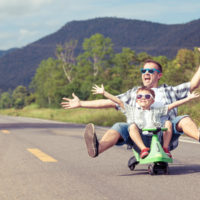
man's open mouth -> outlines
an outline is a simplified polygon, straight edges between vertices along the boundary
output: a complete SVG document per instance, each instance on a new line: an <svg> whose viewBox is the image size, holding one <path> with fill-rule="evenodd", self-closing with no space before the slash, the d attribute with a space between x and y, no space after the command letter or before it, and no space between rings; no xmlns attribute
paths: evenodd
<svg viewBox="0 0 200 200"><path fill-rule="evenodd" d="M150 79L150 77L145 77L144 80L147 81L145 80L149 81Z"/></svg>

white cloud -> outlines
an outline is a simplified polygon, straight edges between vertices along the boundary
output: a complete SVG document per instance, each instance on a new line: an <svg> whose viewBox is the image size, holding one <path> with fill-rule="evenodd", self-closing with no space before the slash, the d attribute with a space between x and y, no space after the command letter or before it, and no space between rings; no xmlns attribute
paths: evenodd
<svg viewBox="0 0 200 200"><path fill-rule="evenodd" d="M137 19L169 24L189 22L189 21L200 18L199 10L200 10L200 0L166 0L100 0L0 0L0 50L15 47L20 47L35 41L43 37L56 31L68 22L75 20L83 20L98 17L117 17L131 19Z"/></svg>
<svg viewBox="0 0 200 200"><path fill-rule="evenodd" d="M0 3L0 9L6 8L17 7L25 6L25 7L29 6L27 7L38 7L42 5L51 3L54 0L1 0Z"/></svg>
<svg viewBox="0 0 200 200"><path fill-rule="evenodd" d="M29 15L33 13L38 11L39 12L44 6L49 5L54 1L52 0L1 0L0 3L0 19L12 18L13 16L16 17L27 15Z"/></svg>
<svg viewBox="0 0 200 200"><path fill-rule="evenodd" d="M0 50L6 49L14 47L20 47L24 46L28 43L29 43L31 37L31 40L35 39L35 40L39 37L40 33L37 31L33 31L25 29L20 29L20 30L13 33L12 31L2 32L0 34Z"/></svg>
<svg viewBox="0 0 200 200"><path fill-rule="evenodd" d="M25 29L20 29L19 34L19 40L23 41L24 39L35 36L39 33L36 31L32 31Z"/></svg>

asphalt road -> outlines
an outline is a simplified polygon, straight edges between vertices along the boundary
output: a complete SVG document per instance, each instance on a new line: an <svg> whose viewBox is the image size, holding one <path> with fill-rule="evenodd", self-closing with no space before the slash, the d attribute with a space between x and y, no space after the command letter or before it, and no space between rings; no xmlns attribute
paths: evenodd
<svg viewBox="0 0 200 200"><path fill-rule="evenodd" d="M182 137L178 148L172 152L174 162L169 165L171 174L167 175L150 176L147 171L147 165L138 165L134 171L130 171L127 165L128 159L132 156L132 152L127 150L125 146L121 147L114 147L103 154L96 158L90 158L87 153L83 137L84 125L80 125L64 123L28 118L0 116L0 200L101 200L153 200L157 199L162 200L200 200L200 145L193 140L189 140L185 137ZM99 139L107 128L97 127Z"/></svg>

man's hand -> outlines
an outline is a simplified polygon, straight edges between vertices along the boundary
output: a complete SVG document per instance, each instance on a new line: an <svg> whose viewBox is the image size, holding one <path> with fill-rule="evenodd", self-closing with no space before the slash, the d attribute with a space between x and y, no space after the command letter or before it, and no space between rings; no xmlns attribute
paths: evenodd
<svg viewBox="0 0 200 200"><path fill-rule="evenodd" d="M74 93L72 95L73 99L65 98L61 98L64 100L61 104L64 109L69 109L81 107L80 100Z"/></svg>
<svg viewBox="0 0 200 200"><path fill-rule="evenodd" d="M93 94L100 94L104 95L104 91L105 92L103 84L101 84L101 87L100 87L95 84L92 88L92 90L91 90Z"/></svg>

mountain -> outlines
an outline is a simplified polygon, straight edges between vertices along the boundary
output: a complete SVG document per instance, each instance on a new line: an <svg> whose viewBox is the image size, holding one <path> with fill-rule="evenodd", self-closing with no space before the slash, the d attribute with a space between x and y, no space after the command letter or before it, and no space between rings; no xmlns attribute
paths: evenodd
<svg viewBox="0 0 200 200"><path fill-rule="evenodd" d="M10 53L18 49L16 48L10 48L12 49L4 50L0 50L0 58L8 53Z"/></svg>
<svg viewBox="0 0 200 200"><path fill-rule="evenodd" d="M0 57L1 57L7 53L7 51L1 50L0 51Z"/></svg>
<svg viewBox="0 0 200 200"><path fill-rule="evenodd" d="M9 89L13 89L20 85L28 86L38 66L43 59L47 59L49 57L55 57L56 44L62 44L73 39L78 40L78 45L74 54L78 55L82 50L83 39L91 37L94 33L100 33L107 37L111 38L114 45L115 52L120 52L123 47L128 47L132 49L137 53L142 52L146 52L153 56L165 55L169 58L175 57L177 52L180 48L185 48L192 49L200 44L200 19L192 21L188 23L172 25L169 25L144 21L127 19L104 17L106 18L98 18L81 21L72 21L63 26L60 30L26 46L8 53L0 57L0 87L3 92Z"/></svg>

